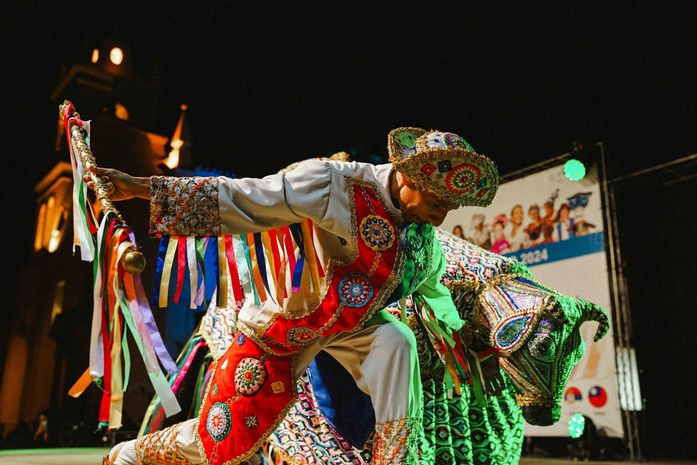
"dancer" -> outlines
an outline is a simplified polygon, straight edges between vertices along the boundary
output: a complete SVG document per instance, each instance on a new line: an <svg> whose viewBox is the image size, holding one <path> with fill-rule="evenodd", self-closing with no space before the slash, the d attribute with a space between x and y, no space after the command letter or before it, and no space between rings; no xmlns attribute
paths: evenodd
<svg viewBox="0 0 697 465"><path fill-rule="evenodd" d="M360 389L370 396L376 419L374 464L416 463L421 424L422 397L415 338L408 327L384 310L385 305L417 292L432 311L432 317L422 322L430 331L452 345L464 323L458 315L447 289L439 281L445 262L432 226L441 224L449 210L464 205L488 206L498 186L497 170L489 159L478 154L456 134L398 127L387 136L391 164L379 165L310 160L289 173L257 179L133 177L111 169L97 169L95 173L110 180L114 200L136 197L151 199L151 234L173 236L243 234L274 230L290 240L288 225L300 225L293 236L299 253L288 254L302 272L278 276L276 292L266 299L245 299L238 316L238 335L223 357L217 360L198 418L114 447L106 463L185 463L236 464L251 456L277 426L296 399L295 382L320 349L330 354L350 373Z"/></svg>

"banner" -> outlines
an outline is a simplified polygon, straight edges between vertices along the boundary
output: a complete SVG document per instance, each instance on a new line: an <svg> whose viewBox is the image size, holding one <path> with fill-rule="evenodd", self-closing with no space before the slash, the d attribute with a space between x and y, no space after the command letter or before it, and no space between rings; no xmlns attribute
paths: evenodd
<svg viewBox="0 0 697 465"><path fill-rule="evenodd" d="M596 167L591 168L583 180L575 182L566 179L561 165L501 185L493 203L487 208L467 207L450 213L441 228L462 237L479 246L500 254L514 257L529 267L537 280L565 294L586 299L599 305L610 314L611 306L601 194ZM618 394L616 362L612 330L596 344L592 339L597 324L589 321L580 328L587 347L584 356L572 374L565 391L560 421L548 428L525 424L525 435L530 436L569 436L567 425L572 414L580 413L591 419L601 435L612 437L624 437Z"/></svg>

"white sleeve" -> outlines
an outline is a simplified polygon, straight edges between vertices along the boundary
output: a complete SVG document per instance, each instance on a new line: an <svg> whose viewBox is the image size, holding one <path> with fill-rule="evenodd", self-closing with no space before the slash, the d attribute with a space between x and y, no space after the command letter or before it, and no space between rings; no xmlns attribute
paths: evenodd
<svg viewBox="0 0 697 465"><path fill-rule="evenodd" d="M170 235L210 235L252 233L299 222L307 218L320 225L327 210L332 181L332 168L325 162L312 160L303 163L288 173L271 175L260 179L250 178L232 179L224 177L198 178L151 177L151 196L150 233L155 236Z"/></svg>

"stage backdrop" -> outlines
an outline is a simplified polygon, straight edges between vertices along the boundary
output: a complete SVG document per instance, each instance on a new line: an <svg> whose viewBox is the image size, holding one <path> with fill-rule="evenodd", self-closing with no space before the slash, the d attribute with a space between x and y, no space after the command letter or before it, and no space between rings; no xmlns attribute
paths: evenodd
<svg viewBox="0 0 697 465"><path fill-rule="evenodd" d="M441 228L457 234L460 230L466 239L489 250L508 256L512 256L530 267L533 274L540 282L565 294L584 298L601 306L610 314L611 304L600 187L596 169L592 168L581 182L573 182L565 178L561 165L501 185L492 205L486 208L462 208L449 214ZM582 325L582 334L586 344L585 355L573 373L565 391L561 418L555 425L547 427L526 425L525 434L531 436L568 436L567 423L572 414L581 413L592 419L599 430L612 437L623 437L623 431L618 394L614 346L612 330L597 344L592 339L597 323L589 322Z"/></svg>

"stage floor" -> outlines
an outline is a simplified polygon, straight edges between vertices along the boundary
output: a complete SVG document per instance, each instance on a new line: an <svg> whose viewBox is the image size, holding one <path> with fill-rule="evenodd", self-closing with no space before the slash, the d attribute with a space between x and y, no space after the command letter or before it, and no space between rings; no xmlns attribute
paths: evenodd
<svg viewBox="0 0 697 465"><path fill-rule="evenodd" d="M559 459L545 458L530 457L526 458L522 458L519 465L577 465L581 464L596 465L616 465L620 464L625 465L696 465L697 461L643 461L639 462L631 461L583 461L568 459Z"/></svg>
<svg viewBox="0 0 697 465"><path fill-rule="evenodd" d="M58 448L56 449L38 449L4 450L0 451L0 465L38 465L42 464L61 465L100 465L102 457L107 453L109 449L99 448ZM640 462L595 461L591 462L583 462L592 465L614 465L618 464L629 465L697 465L697 461L662 461ZM582 462L566 459L556 459L528 457L521 459L520 465L578 465Z"/></svg>
<svg viewBox="0 0 697 465"><path fill-rule="evenodd" d="M101 460L110 449L104 448L57 448L53 449L28 449L6 450L0 451L0 465L36 465L41 464L64 465L101 465Z"/></svg>

